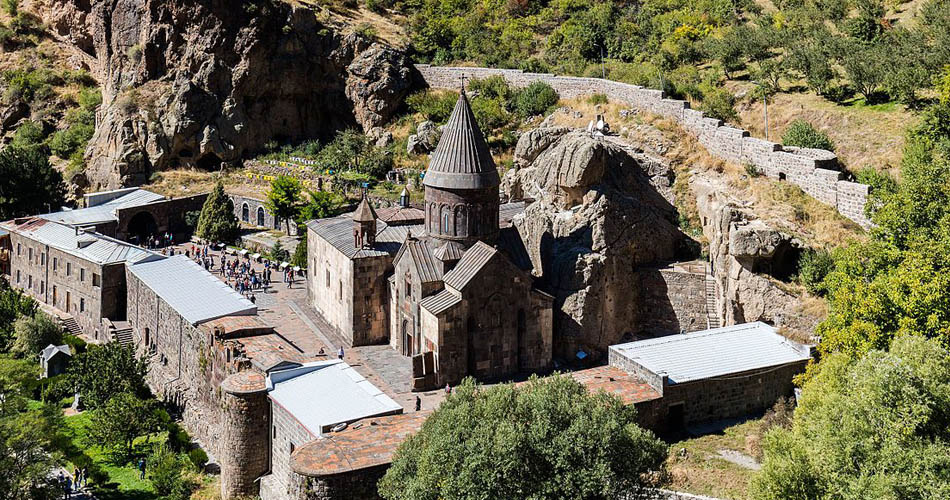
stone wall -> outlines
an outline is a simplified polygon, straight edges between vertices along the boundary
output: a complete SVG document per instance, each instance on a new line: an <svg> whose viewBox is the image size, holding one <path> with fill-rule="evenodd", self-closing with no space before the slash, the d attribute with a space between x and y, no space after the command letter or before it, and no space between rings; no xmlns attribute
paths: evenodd
<svg viewBox="0 0 950 500"><path fill-rule="evenodd" d="M271 229L275 229L287 232L287 225L268 211L263 200L235 194L227 194L233 203L235 217L242 222L254 226ZM295 222L291 221L288 235L297 236L297 226Z"/></svg>
<svg viewBox="0 0 950 500"><path fill-rule="evenodd" d="M297 476L304 484L300 500L375 500L381 498L378 493L378 483L390 465L386 464L381 466L371 467L327 477L309 477Z"/></svg>
<svg viewBox="0 0 950 500"><path fill-rule="evenodd" d="M297 474L293 472L291 465L291 455L296 449L317 438L297 421L289 412L271 399L272 438L271 443L271 473L261 480L261 487L260 496L262 500L283 500L301 497L297 490L300 486L295 483L294 479Z"/></svg>
<svg viewBox="0 0 950 500"><path fill-rule="evenodd" d="M131 241L139 228L135 226L140 222L140 214L147 213L156 224L156 235L168 232L173 236L176 242L186 241L191 235L191 229L187 226L185 218L188 212L201 210L208 194L204 193L185 197L173 198L133 207L116 209L116 216L118 221L115 237L125 241Z"/></svg>
<svg viewBox="0 0 950 500"><path fill-rule="evenodd" d="M244 391L228 388L223 391L222 402L222 410L224 435L222 448L230 452L218 457L221 468L221 489L223 498L231 498L257 495L259 491L257 479L269 470L270 465L269 460L270 406L266 390Z"/></svg>
<svg viewBox="0 0 950 500"><path fill-rule="evenodd" d="M835 207L844 216L867 228L871 225L864 212L869 186L841 180L842 173L831 168L837 163L834 154L828 151L793 148L751 137L747 131L726 125L720 120L707 117L700 111L691 109L686 101L665 98L662 91L596 78L569 77L502 69L463 67L439 67L420 64L415 66L427 85L434 88L458 89L463 74L468 78L481 78L499 74L515 87L523 87L537 81L545 82L555 89L562 98L569 99L600 93L625 103L635 109L657 114L672 119L698 138L711 154L730 162L753 165L769 178L791 182L819 200Z"/></svg>
<svg viewBox="0 0 950 500"><path fill-rule="evenodd" d="M685 271L671 266L663 268L643 268L638 271L641 292L640 313L642 320L642 331L657 335L703 330L707 328L707 306L705 287L705 274Z"/></svg>

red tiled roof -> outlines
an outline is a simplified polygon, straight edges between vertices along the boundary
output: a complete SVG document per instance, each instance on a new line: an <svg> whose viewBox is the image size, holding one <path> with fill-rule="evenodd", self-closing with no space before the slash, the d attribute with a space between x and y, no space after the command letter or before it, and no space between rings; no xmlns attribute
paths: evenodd
<svg viewBox="0 0 950 500"><path fill-rule="evenodd" d="M600 366L565 374L586 386L591 393L596 393L602 391L619 396L625 404L636 404L661 398L660 394L652 387L640 378L630 374L617 367L609 366Z"/></svg>
<svg viewBox="0 0 950 500"><path fill-rule="evenodd" d="M418 431L431 412L425 411L365 419L338 433L331 433L307 443L296 450L292 456L292 467L295 472L304 476L317 477L330 476L391 463L393 454L400 444L411 435Z"/></svg>
<svg viewBox="0 0 950 500"><path fill-rule="evenodd" d="M228 376L221 384L221 389L232 394L245 394L262 391L266 389L266 382L263 374L255 370L247 370Z"/></svg>

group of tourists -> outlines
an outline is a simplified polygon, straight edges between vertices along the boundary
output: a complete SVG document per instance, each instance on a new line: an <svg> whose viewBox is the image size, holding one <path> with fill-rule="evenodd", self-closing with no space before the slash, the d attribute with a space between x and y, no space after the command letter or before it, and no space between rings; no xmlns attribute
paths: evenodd
<svg viewBox="0 0 950 500"><path fill-rule="evenodd" d="M174 245L174 238L172 234L166 231L166 232L160 235L152 235L146 238L146 248L151 249L166 248Z"/></svg>
<svg viewBox="0 0 950 500"><path fill-rule="evenodd" d="M77 468L74 468L73 476L70 477L61 470L58 475L57 480L61 487L63 492L63 498L68 499L73 492L78 491L86 486L88 481L88 467Z"/></svg>

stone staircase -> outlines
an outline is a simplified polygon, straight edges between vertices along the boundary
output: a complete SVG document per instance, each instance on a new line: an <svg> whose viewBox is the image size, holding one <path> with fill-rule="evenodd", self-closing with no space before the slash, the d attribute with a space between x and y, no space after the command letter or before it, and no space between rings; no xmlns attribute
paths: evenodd
<svg viewBox="0 0 950 500"><path fill-rule="evenodd" d="M112 332L112 341L125 345L133 345L134 341L131 327L128 322L120 321L114 322L115 328Z"/></svg>
<svg viewBox="0 0 950 500"><path fill-rule="evenodd" d="M716 285L715 281L707 269L705 280L706 309L707 315L707 328L711 329L721 327L721 322L718 313L718 303L716 293Z"/></svg>
<svg viewBox="0 0 950 500"><path fill-rule="evenodd" d="M61 323L63 327L70 335L77 336L81 335L82 331L80 326L73 316L68 316L61 319Z"/></svg>

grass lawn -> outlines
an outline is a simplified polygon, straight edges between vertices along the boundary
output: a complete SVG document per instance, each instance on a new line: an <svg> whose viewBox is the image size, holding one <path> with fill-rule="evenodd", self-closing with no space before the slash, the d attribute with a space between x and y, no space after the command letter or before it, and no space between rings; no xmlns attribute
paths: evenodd
<svg viewBox="0 0 950 500"><path fill-rule="evenodd" d="M675 442L671 444L667 466L670 476L670 482L667 487L674 490L725 499L740 500L748 499L749 482L757 472L723 459L720 455L720 450L728 450L748 455L752 454L747 445L757 440L761 423L761 419L754 419L726 428L721 432Z"/></svg>
<svg viewBox="0 0 950 500"><path fill-rule="evenodd" d="M98 446L87 447L85 443L90 414L86 412L65 418L66 428L64 433L68 439L61 447L65 456L67 470L72 471L76 462L83 462L85 456L106 475L103 482L93 484L95 496L101 500L118 499L143 500L158 499L148 479L142 480L134 462L126 464L114 460L109 450L104 450ZM164 432L150 436L148 442L144 436L135 440L135 451L137 457L147 453L149 445L165 440Z"/></svg>

